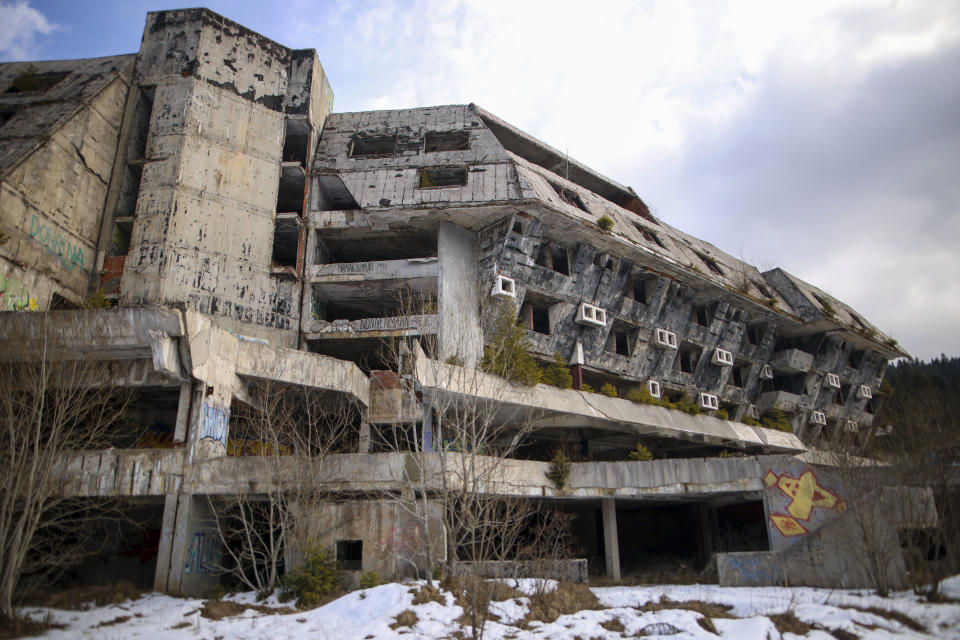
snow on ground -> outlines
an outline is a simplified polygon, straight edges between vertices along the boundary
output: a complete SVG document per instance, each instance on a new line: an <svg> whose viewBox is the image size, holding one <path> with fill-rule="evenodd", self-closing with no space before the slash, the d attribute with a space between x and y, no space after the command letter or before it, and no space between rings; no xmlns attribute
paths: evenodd
<svg viewBox="0 0 960 640"><path fill-rule="evenodd" d="M491 605L499 621L488 621L484 637L490 640L607 639L668 634L673 638L754 640L835 640L840 629L863 640L880 640L888 638L960 638L960 603L929 604L907 591L883 598L864 591L772 587L756 588L724 588L714 585L660 586L592 588L604 608L563 615L551 622L529 622L525 628L516 625L527 615L530 597L519 597ZM48 616L67 628L47 631L47 638L156 638L162 640L209 638L244 639L286 639L377 640L402 637L406 640L447 638L457 631L470 632L457 622L463 611L447 592L445 605L433 602L413 606L413 594L424 582L385 585L353 592L316 609L285 614L269 613L267 608L287 607L272 597L259 603L251 592L226 597L226 601L261 607L215 621L202 616L203 600L149 594L123 604L80 611L57 610L38 607L22 608L20 613L38 620ZM659 610L643 611L643 606L663 598L677 602L696 601L729 605L732 618L712 617L713 633L697 611L669 606ZM771 617L789 611L798 619L816 627L803 636L786 632L781 634ZM924 626L925 632L914 630L877 610L902 613ZM954 598L960 595L960 575L943 582L943 592ZM544 585L530 580L510 583L528 595ZM396 626L396 617L407 610L416 615L407 626Z"/></svg>

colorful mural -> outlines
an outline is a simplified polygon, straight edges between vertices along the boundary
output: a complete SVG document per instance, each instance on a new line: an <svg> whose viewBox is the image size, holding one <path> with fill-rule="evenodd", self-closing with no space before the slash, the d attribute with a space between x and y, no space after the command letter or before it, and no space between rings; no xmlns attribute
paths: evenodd
<svg viewBox="0 0 960 640"><path fill-rule="evenodd" d="M836 494L822 485L812 470L806 467L797 477L784 472L778 475L770 468L763 478L765 484L771 489L775 488L788 499L784 509L785 513L774 513L774 505L771 504L770 522L779 533L786 537L801 536L811 531L799 521L809 522L815 509L832 510L841 513L846 510L847 503Z"/></svg>

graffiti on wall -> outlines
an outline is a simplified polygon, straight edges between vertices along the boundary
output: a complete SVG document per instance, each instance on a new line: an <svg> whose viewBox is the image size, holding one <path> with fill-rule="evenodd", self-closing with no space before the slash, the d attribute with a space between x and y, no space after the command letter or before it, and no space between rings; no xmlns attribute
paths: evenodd
<svg viewBox="0 0 960 640"><path fill-rule="evenodd" d="M803 536L811 531L800 521L809 522L816 509L831 510L841 513L846 510L847 502L822 485L812 470L806 469L796 477L784 472L778 475L771 469L766 474L763 479L768 488L777 490L788 499L784 509L785 513L771 513L770 522L777 531L785 537Z"/></svg>
<svg viewBox="0 0 960 640"><path fill-rule="evenodd" d="M227 436L227 430L229 418L229 410L220 405L213 396L208 396L201 405L197 444L198 454L202 457L210 457L222 455L226 452Z"/></svg>
<svg viewBox="0 0 960 640"><path fill-rule="evenodd" d="M174 439L174 431L171 425L155 422L152 426L145 430L140 436L134 445L134 448L140 448L159 449L172 448L175 446Z"/></svg>
<svg viewBox="0 0 960 640"><path fill-rule="evenodd" d="M777 583L778 569L771 556L767 555L733 554L726 554L726 565L727 571L734 573L739 579L738 583L746 585L765 585Z"/></svg>
<svg viewBox="0 0 960 640"><path fill-rule="evenodd" d="M52 253L57 256L61 264L68 272L72 272L74 268L78 266L84 268L85 264L83 248L70 240L61 232L50 226L35 214L31 217L29 236L42 244Z"/></svg>
<svg viewBox="0 0 960 640"><path fill-rule="evenodd" d="M13 311L20 311L24 310L35 311L39 308L37 298L31 296L25 284L21 281L13 277L0 274L0 310Z"/></svg>
<svg viewBox="0 0 960 640"><path fill-rule="evenodd" d="M184 574L207 574L216 572L221 554L221 540L216 532L202 532L195 532L188 551L184 567Z"/></svg>

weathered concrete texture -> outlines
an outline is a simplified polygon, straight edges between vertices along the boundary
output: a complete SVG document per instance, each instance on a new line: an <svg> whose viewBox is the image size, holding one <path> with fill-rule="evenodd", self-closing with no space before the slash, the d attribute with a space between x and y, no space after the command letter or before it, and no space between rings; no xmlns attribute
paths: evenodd
<svg viewBox="0 0 960 640"><path fill-rule="evenodd" d="M68 456L58 468L63 480L60 490L61 495L81 497L104 496L127 496L132 497L174 494L179 491L184 473L185 450L180 449L170 450L136 451L96 451Z"/></svg>
<svg viewBox="0 0 960 640"><path fill-rule="evenodd" d="M0 236L7 238L0 246L0 274L10 290L25 289L28 309L48 309L54 293L73 301L84 299L95 264L96 246L111 173L133 65L133 55L79 61L58 61L34 63L9 63L0 65L0 111L10 118L0 129ZM19 295L0 300L0 309L19 309ZM17 271L14 265L30 269L30 275ZM48 83L62 77L50 88Z"/></svg>
<svg viewBox="0 0 960 640"><path fill-rule="evenodd" d="M619 429L628 433L694 440L722 445L738 445L773 452L801 452L806 448L794 434L723 420L707 415L693 415L652 405L638 404L625 399L608 397L600 394L560 389L546 385L527 387L510 384L495 376L479 371L442 363L419 356L416 362L416 374L424 388L466 398L467 403L478 399L491 400L532 413L540 425L549 426L552 420L567 420L573 417L578 425Z"/></svg>
<svg viewBox="0 0 960 640"><path fill-rule="evenodd" d="M900 546L899 531L905 528L920 529L935 526L937 518L932 493L929 489L884 487L863 493L847 511L785 550L753 553L722 553L716 555L719 583L724 586L800 585L831 588L873 588L883 584L888 588L902 588L907 586L905 565Z"/></svg>
<svg viewBox="0 0 960 640"><path fill-rule="evenodd" d="M477 239L475 233L452 224L440 224L438 237L439 259L439 303L440 329L438 358L445 360L452 357L469 367L477 366L482 355L483 343L479 314L479 294L474 276L477 262L476 247Z"/></svg>

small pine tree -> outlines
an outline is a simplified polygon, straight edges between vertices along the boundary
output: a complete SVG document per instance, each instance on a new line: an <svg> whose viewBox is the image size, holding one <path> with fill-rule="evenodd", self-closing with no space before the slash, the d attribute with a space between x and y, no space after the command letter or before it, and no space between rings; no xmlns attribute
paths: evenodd
<svg viewBox="0 0 960 640"><path fill-rule="evenodd" d="M559 353L555 353L552 361L544 367L541 379L543 383L552 385L562 389L571 389L573 384L573 379L568 367Z"/></svg>
<svg viewBox="0 0 960 640"><path fill-rule="evenodd" d="M652 452L647 447L641 443L637 443L636 448L628 453L630 459L636 461L649 461L654 459Z"/></svg>
<svg viewBox="0 0 960 640"><path fill-rule="evenodd" d="M515 383L527 386L535 385L541 381L541 370L529 350L525 329L517 324L512 312L512 305L503 305L496 317L493 328L488 337L480 364L482 370L502 377Z"/></svg>
<svg viewBox="0 0 960 640"><path fill-rule="evenodd" d="M304 609L311 608L321 605L326 596L333 592L342 578L343 572L339 566L332 552L326 547L313 543L308 543L305 552L305 559L303 565L293 573L287 575L284 580L284 596L296 596L298 607Z"/></svg>
<svg viewBox="0 0 960 640"><path fill-rule="evenodd" d="M594 389L588 384L586 383L582 383L579 390L585 392L587 392L594 393Z"/></svg>
<svg viewBox="0 0 960 640"><path fill-rule="evenodd" d="M616 387L609 382L605 382L600 389L600 393L609 397L617 398L619 394Z"/></svg>
<svg viewBox="0 0 960 640"><path fill-rule="evenodd" d="M547 478L553 482L557 489L561 490L565 488L567 480L571 471L571 462L563 450L557 448L554 452L550 462L550 469L545 474Z"/></svg>

